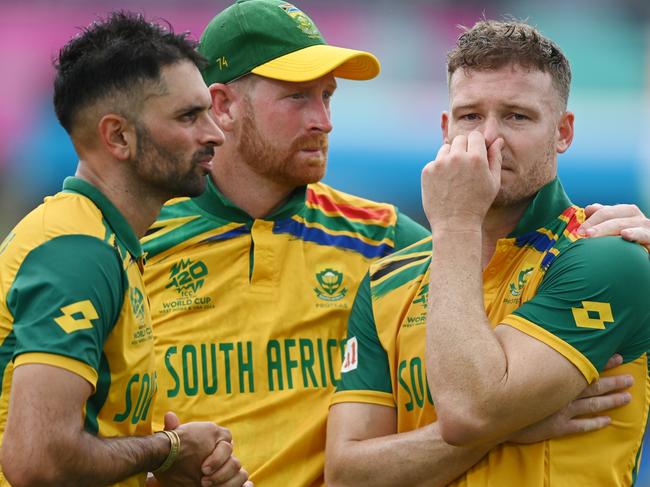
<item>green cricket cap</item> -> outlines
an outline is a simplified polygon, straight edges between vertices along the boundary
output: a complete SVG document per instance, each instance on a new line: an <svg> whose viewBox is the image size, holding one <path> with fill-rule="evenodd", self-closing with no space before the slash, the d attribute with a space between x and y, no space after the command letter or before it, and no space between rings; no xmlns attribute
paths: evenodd
<svg viewBox="0 0 650 487"><path fill-rule="evenodd" d="M202 34L198 49L209 61L209 66L202 71L206 84L230 82L250 73L274 79L292 82L301 82L313 80L332 72L337 77L356 80L372 79L380 73L380 63L372 53L328 45L325 41L314 22L303 12L292 4L278 0L239 0L213 18Z"/></svg>

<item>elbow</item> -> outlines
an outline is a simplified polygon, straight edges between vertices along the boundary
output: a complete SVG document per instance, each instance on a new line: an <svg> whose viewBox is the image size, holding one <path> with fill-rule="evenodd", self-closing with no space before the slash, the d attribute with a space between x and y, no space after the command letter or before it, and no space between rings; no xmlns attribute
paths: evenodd
<svg viewBox="0 0 650 487"><path fill-rule="evenodd" d="M325 484L329 487L346 487L360 484L354 482L354 480L350 478L351 469L347 467L344 456L339 454L330 454L328 450L326 457L324 473Z"/></svg>
<svg viewBox="0 0 650 487"><path fill-rule="evenodd" d="M5 439L3 442L0 462L2 469L2 473L11 486L16 487L33 487L37 486L42 487L65 485L65 480L56 465L49 462L37 462L33 460L38 457L35 455L20 453L26 451L34 451L17 448L9 441Z"/></svg>
<svg viewBox="0 0 650 487"><path fill-rule="evenodd" d="M11 486L16 487L39 487L58 486L65 485L65 479L53 471L47 471L42 468L38 468L33 465L28 465L12 464L2 461L2 467L4 476Z"/></svg>
<svg viewBox="0 0 650 487"><path fill-rule="evenodd" d="M346 487L344 476L344 469L340 467L336 461L330 458L326 458L324 473L324 477L325 483L328 487Z"/></svg>
<svg viewBox="0 0 650 487"><path fill-rule="evenodd" d="M455 408L451 411L444 408L436 408L439 431L443 441L450 445L460 447L474 447L490 443L493 439L495 422L486 416L475 410L468 408Z"/></svg>

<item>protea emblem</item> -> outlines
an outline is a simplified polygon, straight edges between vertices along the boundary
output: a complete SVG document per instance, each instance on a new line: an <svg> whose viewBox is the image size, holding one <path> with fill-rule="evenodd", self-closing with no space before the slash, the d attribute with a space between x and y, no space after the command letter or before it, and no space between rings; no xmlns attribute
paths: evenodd
<svg viewBox="0 0 650 487"><path fill-rule="evenodd" d="M516 297L521 295L529 275L533 272L533 268L529 268L521 271L518 276L518 279L516 284L513 282L510 283L510 291L511 295Z"/></svg>
<svg viewBox="0 0 650 487"><path fill-rule="evenodd" d="M319 287L313 288L318 298L328 301L336 301L342 299L347 293L347 288L341 288L344 277L343 273L337 271L330 268L327 268L315 275Z"/></svg>

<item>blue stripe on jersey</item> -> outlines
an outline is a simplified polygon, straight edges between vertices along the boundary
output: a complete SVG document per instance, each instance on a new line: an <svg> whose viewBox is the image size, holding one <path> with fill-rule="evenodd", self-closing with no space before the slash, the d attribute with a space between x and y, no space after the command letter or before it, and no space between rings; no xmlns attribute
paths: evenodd
<svg viewBox="0 0 650 487"><path fill-rule="evenodd" d="M225 240L243 235L250 233L250 230L245 225L241 226L227 232L205 238L201 243Z"/></svg>
<svg viewBox="0 0 650 487"><path fill-rule="evenodd" d="M543 233L535 231L526 233L516 238L515 245L519 247L532 246L536 250L540 252L546 251L554 245L556 241L555 239L551 239L549 236Z"/></svg>
<svg viewBox="0 0 650 487"><path fill-rule="evenodd" d="M546 270L550 267L551 264L555 261L558 256L550 252L548 252L544 257L541 263L541 269Z"/></svg>
<svg viewBox="0 0 650 487"><path fill-rule="evenodd" d="M334 247L343 248L355 251L363 255L368 258L375 258L384 256L390 253L394 249L386 244L372 245L354 237L343 235L332 235L320 229L308 227L304 224L291 219L286 219L275 222L273 230L274 234L290 234L303 240Z"/></svg>

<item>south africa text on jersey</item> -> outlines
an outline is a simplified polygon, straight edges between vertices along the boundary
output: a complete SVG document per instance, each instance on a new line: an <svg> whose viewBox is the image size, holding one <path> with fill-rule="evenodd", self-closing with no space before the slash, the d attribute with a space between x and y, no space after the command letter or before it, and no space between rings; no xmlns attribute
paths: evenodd
<svg viewBox="0 0 650 487"><path fill-rule="evenodd" d="M344 346L344 342L333 338L286 338L288 339L270 340L265 344L256 344L250 341L188 344L168 347L164 356L165 368L162 372L165 376L161 392L169 397L175 397L181 394L188 396L226 394L255 392L261 390L272 392L302 388L324 388L336 386L340 378L339 374Z"/></svg>

